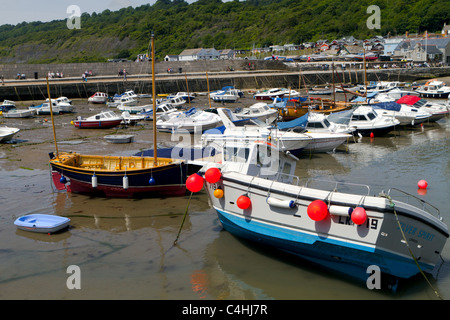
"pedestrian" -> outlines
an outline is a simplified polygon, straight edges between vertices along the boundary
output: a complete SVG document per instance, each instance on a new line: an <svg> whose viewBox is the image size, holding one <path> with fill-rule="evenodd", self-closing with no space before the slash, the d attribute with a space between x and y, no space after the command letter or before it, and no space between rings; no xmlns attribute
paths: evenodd
<svg viewBox="0 0 450 320"><path fill-rule="evenodd" d="M83 82L87 82L86 74L84 72L82 75L82 80Z"/></svg>
<svg viewBox="0 0 450 320"><path fill-rule="evenodd" d="M127 80L126 72L127 74L126 69L123 69L124 82L125 81Z"/></svg>

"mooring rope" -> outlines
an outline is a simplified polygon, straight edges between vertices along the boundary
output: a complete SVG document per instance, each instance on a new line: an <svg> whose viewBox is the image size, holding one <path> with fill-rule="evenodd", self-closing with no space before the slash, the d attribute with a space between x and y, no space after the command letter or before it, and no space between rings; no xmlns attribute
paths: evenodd
<svg viewBox="0 0 450 320"><path fill-rule="evenodd" d="M385 197L389 200L390 206L393 210L397 223L403 238L411 256L413 259L420 272L425 279L428 284L435 294L439 299L443 300L440 294L439 293L433 286L421 268L419 264L410 247L402 228L395 209L395 205L392 200L392 199L389 195L385 195Z"/></svg>

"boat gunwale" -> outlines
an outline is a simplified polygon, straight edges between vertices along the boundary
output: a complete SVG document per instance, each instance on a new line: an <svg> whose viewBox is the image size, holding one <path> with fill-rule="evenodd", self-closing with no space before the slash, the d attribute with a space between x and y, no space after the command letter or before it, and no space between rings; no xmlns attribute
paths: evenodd
<svg viewBox="0 0 450 320"><path fill-rule="evenodd" d="M448 230L444 230L438 223L433 223L433 221L426 220L424 217L407 212L407 207L403 209L396 205L396 209L394 213L394 208L388 207L382 208L369 205L364 205L365 208L371 210L378 212L401 215L421 222L429 226L449 239L449 234ZM244 189L249 190L253 188L258 190L295 198L296 199L317 200L317 197L297 194L284 190L277 190L270 187L266 187L261 185L255 184L253 179L248 183L245 181L239 180L235 178L225 177L222 172L222 180L244 186ZM332 200L328 200L330 205L332 204L344 206L354 205L354 203L350 204L346 202L330 199ZM442 223L440 220L430 213L422 209L412 206L415 208L424 212L434 219ZM396 200L397 203L406 205L406 207L411 205ZM375 196L371 196L369 197L382 198ZM311 188L298 186L304 188L313 189ZM238 172L232 172L234 173L241 174ZM265 180L267 179L261 178L259 178Z"/></svg>

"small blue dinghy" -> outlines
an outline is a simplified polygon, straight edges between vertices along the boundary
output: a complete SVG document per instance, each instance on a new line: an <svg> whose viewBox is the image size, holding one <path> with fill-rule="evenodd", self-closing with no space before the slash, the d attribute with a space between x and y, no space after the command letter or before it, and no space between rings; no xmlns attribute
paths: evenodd
<svg viewBox="0 0 450 320"><path fill-rule="evenodd" d="M70 220L69 218L54 215L42 214L31 214L29 215L23 216L16 219L14 223L19 229L29 231L41 233L54 233L69 226Z"/></svg>

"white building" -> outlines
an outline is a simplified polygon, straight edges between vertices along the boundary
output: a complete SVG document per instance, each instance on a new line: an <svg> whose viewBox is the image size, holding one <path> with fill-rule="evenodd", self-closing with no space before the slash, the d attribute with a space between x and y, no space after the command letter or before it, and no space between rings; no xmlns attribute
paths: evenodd
<svg viewBox="0 0 450 320"><path fill-rule="evenodd" d="M186 49L182 51L178 57L178 61L186 61L207 60L215 60L220 59L220 52L213 48L198 48L196 49Z"/></svg>

